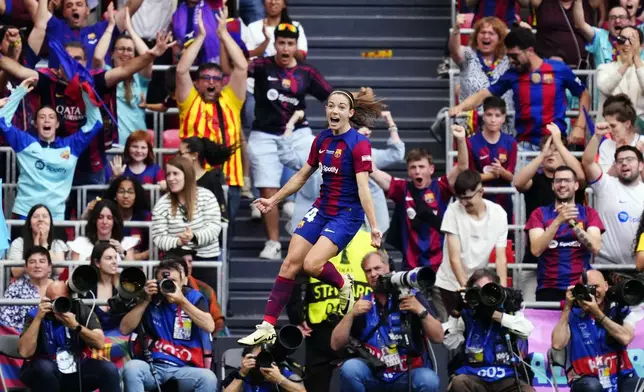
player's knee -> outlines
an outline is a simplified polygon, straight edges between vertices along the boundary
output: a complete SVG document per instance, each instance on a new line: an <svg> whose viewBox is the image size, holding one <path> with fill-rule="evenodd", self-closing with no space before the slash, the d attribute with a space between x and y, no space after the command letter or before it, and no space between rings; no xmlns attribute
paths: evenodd
<svg viewBox="0 0 644 392"><path fill-rule="evenodd" d="M318 276L322 271L325 261L321 261L317 259L313 256L307 256L304 261L303 266L304 270L308 275L313 276Z"/></svg>
<svg viewBox="0 0 644 392"><path fill-rule="evenodd" d="M291 257L287 256L281 265L279 275L286 278L294 279L300 269L301 264L291 258Z"/></svg>

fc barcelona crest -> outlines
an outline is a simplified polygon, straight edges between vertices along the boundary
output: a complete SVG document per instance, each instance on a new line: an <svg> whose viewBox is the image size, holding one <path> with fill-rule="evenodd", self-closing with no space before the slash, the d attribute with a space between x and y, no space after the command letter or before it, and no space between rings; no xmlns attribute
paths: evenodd
<svg viewBox="0 0 644 392"><path fill-rule="evenodd" d="M289 79L282 79L281 83L283 88L288 89L290 89L291 85L291 80Z"/></svg>
<svg viewBox="0 0 644 392"><path fill-rule="evenodd" d="M539 84L541 81L541 75L538 73L532 73L531 76L531 80L533 84Z"/></svg>
<svg viewBox="0 0 644 392"><path fill-rule="evenodd" d="M503 163L505 163L507 160L507 154L503 153L500 153L499 156L499 161Z"/></svg>
<svg viewBox="0 0 644 392"><path fill-rule="evenodd" d="M336 158L340 158L342 154L342 150L340 149L336 149L334 153L334 157Z"/></svg>
<svg viewBox="0 0 644 392"><path fill-rule="evenodd" d="M431 204L434 203L435 199L435 194L434 196L433 192L428 192L424 194L424 199L427 204Z"/></svg>

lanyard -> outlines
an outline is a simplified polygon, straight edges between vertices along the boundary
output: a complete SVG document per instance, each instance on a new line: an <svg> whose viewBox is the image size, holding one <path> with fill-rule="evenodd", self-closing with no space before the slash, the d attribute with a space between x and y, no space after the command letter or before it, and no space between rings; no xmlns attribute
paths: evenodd
<svg viewBox="0 0 644 392"><path fill-rule="evenodd" d="M480 52L476 51L477 55L482 68L482 69L487 76L490 83L492 83L493 79L493 73L496 67L500 61L500 59L495 59L495 61L489 66L487 65Z"/></svg>
<svg viewBox="0 0 644 392"><path fill-rule="evenodd" d="M489 339L491 333L492 327L492 325L490 325L487 330L486 336L484 341L480 348L485 348ZM471 342L471 338L475 328L471 328L471 329L468 334L467 342Z"/></svg>

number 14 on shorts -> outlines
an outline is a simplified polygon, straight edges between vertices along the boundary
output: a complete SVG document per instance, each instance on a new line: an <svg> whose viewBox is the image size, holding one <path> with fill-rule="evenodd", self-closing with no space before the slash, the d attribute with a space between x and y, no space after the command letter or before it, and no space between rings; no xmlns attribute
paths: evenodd
<svg viewBox="0 0 644 392"><path fill-rule="evenodd" d="M318 212L318 208L311 208L304 216L302 220L298 223L298 228L300 228L307 222L313 222Z"/></svg>

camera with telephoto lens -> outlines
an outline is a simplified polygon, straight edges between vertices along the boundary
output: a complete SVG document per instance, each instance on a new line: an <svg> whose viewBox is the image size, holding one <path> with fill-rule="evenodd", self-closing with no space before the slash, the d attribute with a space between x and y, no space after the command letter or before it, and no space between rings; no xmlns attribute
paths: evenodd
<svg viewBox="0 0 644 392"><path fill-rule="evenodd" d="M626 279L612 286L607 290L606 297L609 302L615 302L622 306L636 306L640 304L644 301L644 283L638 279Z"/></svg>
<svg viewBox="0 0 644 392"><path fill-rule="evenodd" d="M408 271L398 272L392 272L378 277L375 291L383 293L399 293L402 295L410 295L412 289L423 290L427 290L434 285L436 276L433 270L429 267L418 267Z"/></svg>
<svg viewBox="0 0 644 392"><path fill-rule="evenodd" d="M174 293L177 289L177 287L174 281L169 278L170 276L170 272L165 270L162 274L162 279L157 282L159 289L162 293Z"/></svg>
<svg viewBox="0 0 644 392"><path fill-rule="evenodd" d="M117 289L117 295L108 300L108 304L112 313L117 314L124 314L130 311L144 295L144 289L146 281L146 275L139 267L128 267L120 273Z"/></svg>
<svg viewBox="0 0 644 392"><path fill-rule="evenodd" d="M576 304L583 301L591 301L592 297L596 297L596 293L597 285L590 285L581 283L577 283L573 288L572 293L573 297L575 298Z"/></svg>
<svg viewBox="0 0 644 392"><path fill-rule="evenodd" d="M270 368L275 364L280 368L286 367L299 377L303 377L304 373L300 365L296 363L289 358L302 344L304 340L304 336L297 326L289 324L284 326L277 332L277 336L273 342L265 343L261 344L261 350L255 357L255 367L248 372L248 377L250 385L258 385L266 381L260 371L261 368Z"/></svg>
<svg viewBox="0 0 644 392"><path fill-rule="evenodd" d="M496 283L490 282L481 287L476 286L466 290L464 296L465 301L468 306L473 309L479 308L500 309L508 313L513 313L520 310L523 299L521 291L503 287Z"/></svg>
<svg viewBox="0 0 644 392"><path fill-rule="evenodd" d="M72 307L72 303L70 299L67 297L57 297L52 303L52 311L55 313L65 313L70 312Z"/></svg>

